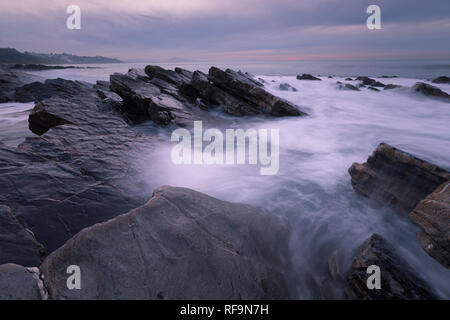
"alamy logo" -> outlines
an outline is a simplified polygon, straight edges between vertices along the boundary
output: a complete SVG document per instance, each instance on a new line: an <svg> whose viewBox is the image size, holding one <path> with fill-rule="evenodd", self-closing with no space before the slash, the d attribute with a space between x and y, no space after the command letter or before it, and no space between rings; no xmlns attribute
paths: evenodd
<svg viewBox="0 0 450 320"><path fill-rule="evenodd" d="M66 23L66 25L69 30L80 29L81 29L81 10L79 6L75 5L69 5L67 8L66 13L71 15L67 18Z"/></svg>
<svg viewBox="0 0 450 320"><path fill-rule="evenodd" d="M368 289L371 290L377 289L377 290L381 289L381 271L379 266L375 265L372 265L367 268L366 273L370 275L367 280L366 284Z"/></svg>
<svg viewBox="0 0 450 320"><path fill-rule="evenodd" d="M71 265L67 268L66 273L70 275L67 280L66 284L68 289L70 290L74 290L75 289L80 290L81 288L81 270L79 266L75 265Z"/></svg>
<svg viewBox="0 0 450 320"><path fill-rule="evenodd" d="M171 159L174 164L179 165L203 164L210 165L242 165L246 164L253 165L260 165L260 175L274 175L278 173L279 167L279 129L248 129L245 131L242 129L226 129L224 134L218 129L209 129L203 132L202 125L202 121L194 121L193 137L187 129L180 128L173 131L171 138L171 142L179 142L173 148L171 154ZM209 143L203 148L204 142Z"/></svg>
<svg viewBox="0 0 450 320"><path fill-rule="evenodd" d="M367 9L367 14L371 14L367 19L366 24L368 29L371 30L377 29L381 29L381 10L379 6L377 5L370 5Z"/></svg>

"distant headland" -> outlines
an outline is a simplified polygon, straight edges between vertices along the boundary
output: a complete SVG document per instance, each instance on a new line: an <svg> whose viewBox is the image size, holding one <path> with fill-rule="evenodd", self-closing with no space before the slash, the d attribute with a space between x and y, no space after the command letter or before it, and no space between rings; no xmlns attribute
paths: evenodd
<svg viewBox="0 0 450 320"><path fill-rule="evenodd" d="M28 63L41 64L63 64L106 63L118 63L123 62L117 59L100 56L78 56L66 53L58 54L50 53L52 54L47 54L31 52L21 52L13 48L0 48L0 63L23 63L30 64Z"/></svg>

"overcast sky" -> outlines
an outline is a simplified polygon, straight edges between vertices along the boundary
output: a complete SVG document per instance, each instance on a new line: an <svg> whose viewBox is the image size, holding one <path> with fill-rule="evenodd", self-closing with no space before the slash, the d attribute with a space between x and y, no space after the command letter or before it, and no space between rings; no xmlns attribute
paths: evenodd
<svg viewBox="0 0 450 320"><path fill-rule="evenodd" d="M103 55L131 61L164 61L172 57L199 60L287 60L320 59L450 59L450 0L442 0L240 0L72 0L0 0L0 47L14 47L20 50L60 53L64 52L82 55ZM382 30L369 30L366 26L366 8L372 4L381 6ZM68 30L66 26L66 7L72 3L81 7L81 30Z"/></svg>

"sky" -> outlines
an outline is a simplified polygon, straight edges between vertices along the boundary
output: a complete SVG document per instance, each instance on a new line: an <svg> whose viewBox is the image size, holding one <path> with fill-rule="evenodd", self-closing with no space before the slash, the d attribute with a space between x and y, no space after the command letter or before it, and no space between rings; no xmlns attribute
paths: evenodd
<svg viewBox="0 0 450 320"><path fill-rule="evenodd" d="M19 0L0 0L0 47L12 47L22 51L30 51L46 53L70 53L80 55L102 55L129 61L166 61L174 57L196 61L246 61L339 60L398 59L450 59L450 0L233 0ZM72 4L81 7L81 30L70 30L66 27L67 7ZM381 12L381 30L369 30L366 25L368 5L379 5Z"/></svg>

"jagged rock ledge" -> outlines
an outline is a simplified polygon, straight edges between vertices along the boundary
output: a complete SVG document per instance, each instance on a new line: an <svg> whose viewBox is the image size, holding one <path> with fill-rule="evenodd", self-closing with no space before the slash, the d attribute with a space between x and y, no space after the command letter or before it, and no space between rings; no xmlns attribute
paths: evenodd
<svg viewBox="0 0 450 320"><path fill-rule="evenodd" d="M348 277L349 288L347 290L348 297L367 300L424 300L437 299L437 296L421 277L417 275L413 268L399 256L395 249L381 236L374 234L360 245L355 254L351 270ZM368 266L375 266L380 267L380 275L381 289L369 289L367 283L370 274L367 273Z"/></svg>
<svg viewBox="0 0 450 320"><path fill-rule="evenodd" d="M408 213L422 200L431 193L439 186L446 181L450 179L450 173L443 169L411 155L387 144L381 143L364 164L354 163L349 169L352 185L355 191L382 205L387 205L392 207L400 212Z"/></svg>
<svg viewBox="0 0 450 320"><path fill-rule="evenodd" d="M426 198L420 202L416 208L410 213L410 218L422 228L417 235L421 245L425 251L439 262L445 267L450 269L450 180L444 183Z"/></svg>

